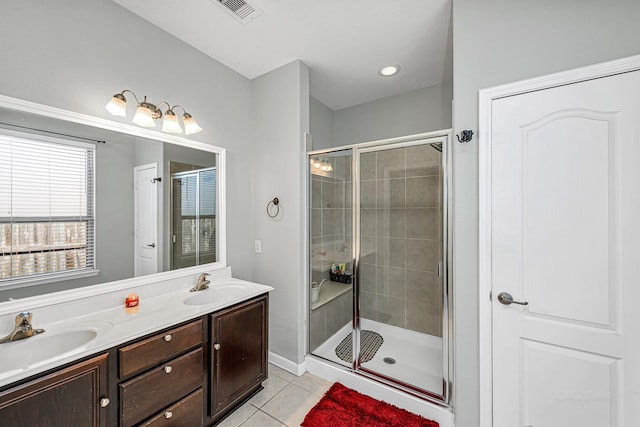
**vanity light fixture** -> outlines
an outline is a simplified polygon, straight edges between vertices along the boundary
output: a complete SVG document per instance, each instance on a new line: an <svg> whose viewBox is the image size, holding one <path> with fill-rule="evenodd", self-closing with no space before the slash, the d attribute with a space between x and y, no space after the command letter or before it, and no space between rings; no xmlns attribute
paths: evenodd
<svg viewBox="0 0 640 427"><path fill-rule="evenodd" d="M390 77L396 75L400 70L400 66L398 65L388 65L390 66L385 66L379 69L378 72L379 75L385 77Z"/></svg>
<svg viewBox="0 0 640 427"><path fill-rule="evenodd" d="M324 173L329 172L333 170L333 168L329 162L325 160L316 158L315 159L311 159L310 162L312 169L312 173L319 172L319 171L326 172Z"/></svg>
<svg viewBox="0 0 640 427"><path fill-rule="evenodd" d="M120 93L115 94L106 106L107 111L115 116L126 117L126 99L124 95L127 92L133 95L137 103L137 109L132 121L136 124L143 127L156 127L155 120L163 118L162 131L168 133L181 133L182 129L174 110L179 107L183 112L182 119L184 126L186 135L191 135L202 131L202 128L197 124L195 120L182 106L178 105L171 106L170 104L164 101L157 105L147 102L146 95L141 103L138 97L130 90L124 90ZM168 108L164 114L160 109L164 105Z"/></svg>

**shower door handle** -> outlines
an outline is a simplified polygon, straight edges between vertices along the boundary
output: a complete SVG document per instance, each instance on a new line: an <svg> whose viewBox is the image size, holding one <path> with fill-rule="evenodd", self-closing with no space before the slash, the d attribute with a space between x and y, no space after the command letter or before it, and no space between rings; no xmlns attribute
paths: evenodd
<svg viewBox="0 0 640 427"><path fill-rule="evenodd" d="M513 299L512 295L506 292L501 292L498 296L498 300L501 304L508 305L513 304L524 305L528 305L527 301L522 302L516 301Z"/></svg>

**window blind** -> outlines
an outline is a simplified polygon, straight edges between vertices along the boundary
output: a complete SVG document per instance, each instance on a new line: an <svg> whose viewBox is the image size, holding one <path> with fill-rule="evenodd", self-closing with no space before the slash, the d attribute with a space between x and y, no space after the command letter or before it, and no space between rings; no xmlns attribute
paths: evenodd
<svg viewBox="0 0 640 427"><path fill-rule="evenodd" d="M84 143L3 130L0 133L0 284L15 280L52 275L59 276L95 268L95 233L94 200L95 146Z"/></svg>

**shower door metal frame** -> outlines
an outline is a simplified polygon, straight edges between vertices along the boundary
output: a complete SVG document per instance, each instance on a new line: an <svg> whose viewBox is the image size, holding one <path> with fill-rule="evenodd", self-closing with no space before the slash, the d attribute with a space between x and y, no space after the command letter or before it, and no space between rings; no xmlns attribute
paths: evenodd
<svg viewBox="0 0 640 427"><path fill-rule="evenodd" d="M452 201L450 197L450 173L452 164L451 155L451 130L440 131L343 146L328 149L308 151L306 164L309 190L311 182L310 177L311 173L309 159L314 156L344 151L351 151L352 169L352 258L353 274L352 279L353 313L352 322L353 356L350 370L355 373L404 391L422 399L427 400L448 408L453 406L453 394L452 389L454 360L452 332L453 332L451 281L452 263L452 237L450 232L451 224ZM360 293L359 289L360 257L360 188L358 179L360 175L360 153L407 147L417 145L435 144L442 143L442 196L443 200L442 213L442 238L443 242L441 276L443 286L442 291L442 394L420 388L362 367L359 360L361 326L360 321ZM307 250L309 261L309 277L311 277L311 251ZM345 365L335 364L344 369Z"/></svg>

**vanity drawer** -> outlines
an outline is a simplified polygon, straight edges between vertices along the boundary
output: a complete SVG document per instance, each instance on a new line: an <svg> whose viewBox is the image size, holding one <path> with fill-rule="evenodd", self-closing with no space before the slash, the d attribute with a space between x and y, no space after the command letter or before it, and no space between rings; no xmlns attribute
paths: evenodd
<svg viewBox="0 0 640 427"><path fill-rule="evenodd" d="M119 349L119 369L120 379L155 366L160 363L166 361L187 350L197 345L201 345L203 340L203 334L202 319L191 323L156 335Z"/></svg>
<svg viewBox="0 0 640 427"><path fill-rule="evenodd" d="M159 367L120 384L119 389L122 426L127 427L138 423L166 407L168 403L177 401L203 385L203 351L201 347L184 355L165 363Z"/></svg>
<svg viewBox="0 0 640 427"><path fill-rule="evenodd" d="M203 425L203 394L202 387L188 396L171 406L164 409L154 417L141 424L140 427L194 427Z"/></svg>

